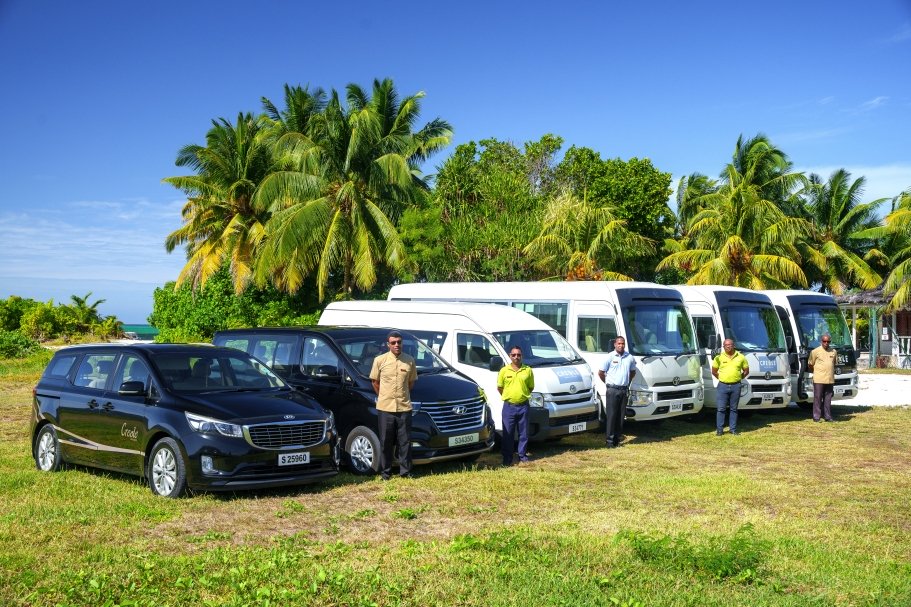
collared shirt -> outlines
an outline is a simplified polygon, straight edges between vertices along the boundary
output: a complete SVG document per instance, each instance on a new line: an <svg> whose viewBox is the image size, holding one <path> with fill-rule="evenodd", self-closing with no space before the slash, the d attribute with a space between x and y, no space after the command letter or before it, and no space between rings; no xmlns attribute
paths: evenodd
<svg viewBox="0 0 911 607"><path fill-rule="evenodd" d="M370 374L370 380L379 380L379 391L377 399L377 410L394 413L404 412L412 410L412 404L410 398L409 384L417 379L417 373L414 358L404 352L397 357L389 351L375 357Z"/></svg>
<svg viewBox="0 0 911 607"><path fill-rule="evenodd" d="M835 384L835 368L837 357L837 352L833 347L828 350L820 346L811 351L808 360L808 365L813 365L813 382L820 384Z"/></svg>
<svg viewBox="0 0 911 607"><path fill-rule="evenodd" d="M624 351L622 356L618 354L615 350L609 354L601 369L605 375L604 381L608 385L628 387L631 379L631 372L637 370L635 359L628 351Z"/></svg>
<svg viewBox="0 0 911 607"><path fill-rule="evenodd" d="M500 369L497 380L497 387L502 389L502 397L504 401L514 404L524 404L529 400L531 393L534 388L534 377L532 369L527 365L523 365L517 370L510 365L506 365Z"/></svg>
<svg viewBox="0 0 911 607"><path fill-rule="evenodd" d="M725 352L722 352L713 359L712 367L718 370L718 380L727 384L739 383L743 378L742 369L749 370L749 364L745 356L737 350L730 358Z"/></svg>

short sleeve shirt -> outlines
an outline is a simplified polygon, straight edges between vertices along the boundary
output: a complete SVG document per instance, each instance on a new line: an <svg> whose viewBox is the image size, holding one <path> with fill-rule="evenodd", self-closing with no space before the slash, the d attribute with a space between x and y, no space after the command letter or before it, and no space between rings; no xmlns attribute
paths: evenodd
<svg viewBox="0 0 911 607"><path fill-rule="evenodd" d="M612 351L608 356L601 369L605 374L605 382L607 385L622 386L629 386L631 371L636 371L636 365L635 358L626 350L621 357L616 351Z"/></svg>
<svg viewBox="0 0 911 607"><path fill-rule="evenodd" d="M835 349L831 348L828 351L820 346L811 351L808 360L808 365L813 365L813 382L820 384L835 384L835 368L837 353Z"/></svg>
<svg viewBox="0 0 911 607"><path fill-rule="evenodd" d="M412 404L410 398L409 384L417 379L417 373L414 359L410 355L403 353L397 357L389 351L374 358L370 379L379 381L379 391L377 401L377 409L384 412L398 413L412 410Z"/></svg>
<svg viewBox="0 0 911 607"><path fill-rule="evenodd" d="M742 353L735 351L733 356L729 357L723 352L717 355L713 360L712 367L718 370L718 378L721 382L730 384L742 381L742 369L749 369L749 364L746 358Z"/></svg>
<svg viewBox="0 0 911 607"><path fill-rule="evenodd" d="M502 389L502 397L504 401L514 404L523 404L529 401L531 393L534 388L534 377L532 369L527 365L522 365L517 371L510 365L506 365L500 369L497 381L497 387Z"/></svg>

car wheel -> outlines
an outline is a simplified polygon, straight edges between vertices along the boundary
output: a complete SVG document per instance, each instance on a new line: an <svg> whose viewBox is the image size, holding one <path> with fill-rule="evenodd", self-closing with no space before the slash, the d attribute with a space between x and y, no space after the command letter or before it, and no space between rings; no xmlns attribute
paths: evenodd
<svg viewBox="0 0 911 607"><path fill-rule="evenodd" d="M51 472L59 470L62 464L62 458L59 441L55 429L50 425L46 425L41 428L38 434L35 444L34 451L34 456L37 468L42 471Z"/></svg>
<svg viewBox="0 0 911 607"><path fill-rule="evenodd" d="M158 441L153 448L148 463L147 477L152 492L163 497L176 498L183 494L186 488L186 465L178 445L176 441L170 438L165 438Z"/></svg>
<svg viewBox="0 0 911 607"><path fill-rule="evenodd" d="M358 426L349 433L346 442L345 450L347 455L347 462L351 470L358 474L374 474L379 472L381 451L380 443L376 434L368 428L363 426Z"/></svg>

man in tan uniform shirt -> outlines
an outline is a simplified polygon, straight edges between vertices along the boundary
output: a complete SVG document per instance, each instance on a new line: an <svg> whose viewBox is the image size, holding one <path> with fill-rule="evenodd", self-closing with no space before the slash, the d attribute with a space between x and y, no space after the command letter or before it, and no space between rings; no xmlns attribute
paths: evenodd
<svg viewBox="0 0 911 607"><path fill-rule="evenodd" d="M377 394L378 423L380 436L381 450L380 470L383 480L389 480L391 473L394 444L398 444L400 476L406 478L411 476L411 435L412 408L410 392L417 378L416 365L413 357L402 352L402 335L394 330L387 337L388 352L377 356L374 360L370 375L374 390Z"/></svg>
<svg viewBox="0 0 911 607"><path fill-rule="evenodd" d="M837 352L830 347L831 336L827 333L821 337L821 345L811 351L807 362L808 368L813 374L814 389L813 412L813 422L820 422L821 414L827 423L833 421L831 411L831 402L834 390L834 381Z"/></svg>

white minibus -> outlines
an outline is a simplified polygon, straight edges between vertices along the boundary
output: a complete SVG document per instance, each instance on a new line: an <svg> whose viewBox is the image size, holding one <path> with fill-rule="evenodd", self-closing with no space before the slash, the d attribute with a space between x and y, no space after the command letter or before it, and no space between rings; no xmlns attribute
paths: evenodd
<svg viewBox="0 0 911 607"><path fill-rule="evenodd" d="M524 362L533 369L535 385L530 401L530 440L537 440L600 428L598 399L592 385L593 375L590 367L564 338L550 327L532 316L513 308L493 305L435 302L349 301L330 303L321 315L319 325L387 327L405 330L420 338L458 371L478 383L485 392L498 431L502 431L502 400L496 386L498 371L508 360L509 349L516 344L522 348Z"/></svg>
<svg viewBox="0 0 911 607"><path fill-rule="evenodd" d="M635 420L650 420L700 412L703 405L701 366L692 324L681 296L675 289L652 283L613 281L416 283L396 285L390 291L389 300L434 300L471 301L502 304L522 310L540 319L569 340L594 370L599 370L614 347L614 338L622 334L626 339L628 351L635 356L638 371L632 383L625 417ZM596 376L596 384L601 402L605 402L605 384Z"/></svg>
<svg viewBox="0 0 911 607"><path fill-rule="evenodd" d="M849 329L842 312L831 295L812 291L796 290L765 290L766 294L776 307L788 341L791 355L791 373L792 399L800 405L813 404L813 386L812 373L808 371L806 363L810 351L819 346L822 335L829 334L831 338L831 347L838 351L833 400L856 398L859 389L856 356Z"/></svg>
<svg viewBox="0 0 911 607"><path fill-rule="evenodd" d="M682 295L693 320L699 345L707 354L703 368L706 407L717 409L717 380L711 375L711 359L720 352L723 341L729 338L733 340L737 350L744 354L749 363L749 376L741 385L740 409L769 409L789 406L791 393L790 370L786 342L780 319L769 297L760 292L737 287L708 285L704 286L676 286Z"/></svg>

